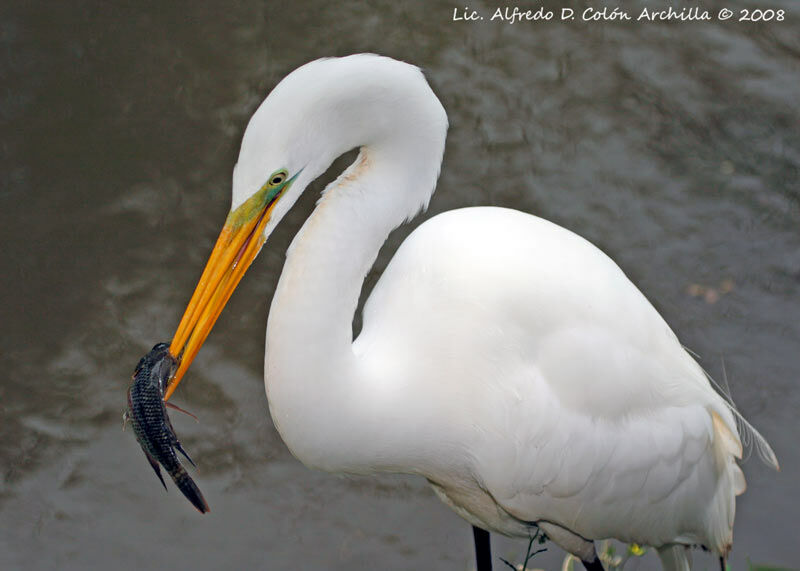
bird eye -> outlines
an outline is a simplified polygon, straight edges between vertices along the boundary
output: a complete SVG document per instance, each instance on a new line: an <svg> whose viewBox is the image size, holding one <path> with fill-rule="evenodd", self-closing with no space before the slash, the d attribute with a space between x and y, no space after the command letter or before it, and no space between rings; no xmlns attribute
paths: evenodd
<svg viewBox="0 0 800 571"><path fill-rule="evenodd" d="M281 171L281 172L276 173L271 177L270 182L271 185L275 186L279 185L284 182L287 176L286 172Z"/></svg>

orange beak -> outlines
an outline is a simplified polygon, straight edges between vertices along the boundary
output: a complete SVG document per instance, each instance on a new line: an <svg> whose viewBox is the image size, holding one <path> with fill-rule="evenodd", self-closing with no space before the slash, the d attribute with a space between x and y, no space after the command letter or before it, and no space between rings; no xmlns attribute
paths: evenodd
<svg viewBox="0 0 800 571"><path fill-rule="evenodd" d="M164 397L165 401L169 399L191 364L234 290L264 243L264 229L278 200L291 184L292 179L277 187L265 186L238 208L230 212L182 318L170 346L170 353L180 361L174 377L169 381Z"/></svg>

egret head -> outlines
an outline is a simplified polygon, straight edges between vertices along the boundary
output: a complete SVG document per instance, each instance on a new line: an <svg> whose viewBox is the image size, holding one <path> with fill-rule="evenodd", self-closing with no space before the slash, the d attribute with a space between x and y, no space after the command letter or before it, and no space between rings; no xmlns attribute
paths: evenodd
<svg viewBox="0 0 800 571"><path fill-rule="evenodd" d="M233 173L231 210L170 346L170 352L180 359L180 365L166 393L169 397L188 368L236 286L272 231L311 181L324 172L337 157L354 148L362 146L391 150L392 156L401 156L410 162L427 165L422 173L415 171L416 182L406 185L406 216L411 217L430 199L441 162L447 125L447 115L417 67L369 53L339 58L328 58L311 62L292 72L277 85L253 115L244 134L238 161ZM433 147L441 149L437 156L418 157L421 137L434 142Z"/></svg>

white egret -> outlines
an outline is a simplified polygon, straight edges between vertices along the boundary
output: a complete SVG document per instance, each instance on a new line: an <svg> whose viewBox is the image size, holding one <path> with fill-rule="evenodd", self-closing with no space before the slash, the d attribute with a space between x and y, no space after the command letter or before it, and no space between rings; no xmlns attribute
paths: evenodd
<svg viewBox="0 0 800 571"><path fill-rule="evenodd" d="M439 174L448 123L446 113L417 67L383 57L365 54L313 61L294 71L276 86L249 121L233 173L232 209L170 347L183 360L166 396L172 394L239 280L269 235L307 186L345 152L359 147L358 158L329 186L292 243L271 306L266 334L265 383L272 419L291 452L307 466L331 472L356 473L394 472L424 476L445 503L476 528L527 538L537 526L590 569L602 569L591 540L609 538L657 547L666 569L688 569L686 546L700 545L724 557L731 547L736 497L746 486L736 461L743 452L738 426L752 434L767 461L778 467L770 447L715 390L660 315L610 258L578 235L535 216L504 208L466 208L438 215L417 228L400 247L364 306L362 333L353 341L352 322L364 279L389 232L427 207Z"/></svg>

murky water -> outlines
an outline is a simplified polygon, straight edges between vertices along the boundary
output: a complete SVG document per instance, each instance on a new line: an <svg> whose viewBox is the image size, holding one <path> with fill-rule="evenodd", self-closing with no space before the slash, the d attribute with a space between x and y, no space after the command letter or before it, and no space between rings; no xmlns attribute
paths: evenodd
<svg viewBox="0 0 800 571"><path fill-rule="evenodd" d="M0 257L0 327L4 371L0 383L0 569L69 569L261 568L270 569L470 569L470 528L438 502L423 482L409 477L343 478L309 471L291 457L269 421L262 380L263 341L267 310L286 246L314 203L313 189L292 211L244 280L178 393L178 401L197 414L201 423L174 414L177 431L200 467L196 477L213 511L201 518L173 487L164 494L131 435L120 430L128 377L139 356L156 341L170 338L229 206L230 173L247 118L271 87L295 66L317 57L369 50L422 65L449 113L451 125L443 173L428 215L460 206L494 203L530 211L577 231L610 253L649 297L713 376L722 377L722 360L739 407L773 444L783 466L776 475L753 460L744 465L750 487L738 504L733 569L745 569L746 560L796 567L798 480L800 289L800 46L796 4L773 2L788 12L785 23L545 24L453 23L451 3L358 2L259 2L129 3L86 2L13 2L0 8ZM495 537L495 554L520 561L525 545ZM394 234L371 276L371 284L409 229ZM541 567L555 569L564 555L554 548L536 557ZM495 5L471 4L490 14ZM654 568L651 557L638 568Z"/></svg>

